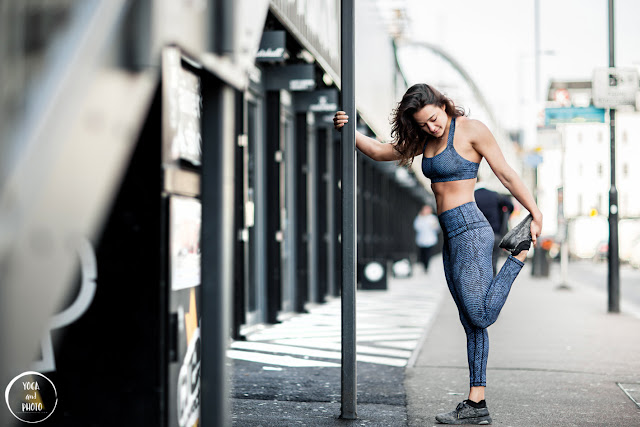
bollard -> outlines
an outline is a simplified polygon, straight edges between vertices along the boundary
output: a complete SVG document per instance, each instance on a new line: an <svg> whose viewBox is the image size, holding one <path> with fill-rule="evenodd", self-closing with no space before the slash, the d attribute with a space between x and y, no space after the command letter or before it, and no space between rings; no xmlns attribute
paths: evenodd
<svg viewBox="0 0 640 427"><path fill-rule="evenodd" d="M551 242L550 240L542 240L538 246L534 248L532 263L532 277L549 277L549 250Z"/></svg>

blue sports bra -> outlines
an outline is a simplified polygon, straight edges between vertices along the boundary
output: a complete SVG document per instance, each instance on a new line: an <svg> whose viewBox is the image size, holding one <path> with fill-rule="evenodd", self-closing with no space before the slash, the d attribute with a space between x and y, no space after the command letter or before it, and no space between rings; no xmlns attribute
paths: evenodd
<svg viewBox="0 0 640 427"><path fill-rule="evenodd" d="M459 155L454 148L453 143L455 128L455 118L451 118L451 122L445 150L431 158L427 158L424 154L428 141L424 143L423 151L422 170L425 176L430 179L432 183L437 182L441 182L452 181L476 178L479 166L479 164L468 160Z"/></svg>

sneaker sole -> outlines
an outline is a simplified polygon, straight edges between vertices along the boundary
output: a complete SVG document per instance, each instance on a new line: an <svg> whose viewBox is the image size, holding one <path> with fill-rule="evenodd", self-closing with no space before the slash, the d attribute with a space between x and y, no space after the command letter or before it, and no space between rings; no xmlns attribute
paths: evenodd
<svg viewBox="0 0 640 427"><path fill-rule="evenodd" d="M442 424L455 425L467 425L471 424L480 425L488 425L492 424L492 420L490 416L483 416L485 417L468 418L451 420L451 422L446 421L442 421L436 417L436 421Z"/></svg>
<svg viewBox="0 0 640 427"><path fill-rule="evenodd" d="M513 243L509 241L515 238L515 236L519 234L525 230L529 229L531 224L532 220L531 214L528 214L527 217L507 233L505 235L501 240L498 246L509 251L515 250L519 243L523 242Z"/></svg>
<svg viewBox="0 0 640 427"><path fill-rule="evenodd" d="M512 256L516 256L517 255L524 250L529 250L530 248L531 242L529 241L525 242L520 242L516 248L514 249L513 250L511 254Z"/></svg>

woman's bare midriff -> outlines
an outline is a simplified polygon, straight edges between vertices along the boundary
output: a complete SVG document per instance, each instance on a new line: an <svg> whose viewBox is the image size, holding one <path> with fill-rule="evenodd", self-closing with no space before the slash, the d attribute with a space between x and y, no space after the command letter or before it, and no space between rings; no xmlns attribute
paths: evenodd
<svg viewBox="0 0 640 427"><path fill-rule="evenodd" d="M474 194L476 179L467 179L465 180L432 183L431 186L433 192L435 196L437 207L437 215L466 203L475 201Z"/></svg>

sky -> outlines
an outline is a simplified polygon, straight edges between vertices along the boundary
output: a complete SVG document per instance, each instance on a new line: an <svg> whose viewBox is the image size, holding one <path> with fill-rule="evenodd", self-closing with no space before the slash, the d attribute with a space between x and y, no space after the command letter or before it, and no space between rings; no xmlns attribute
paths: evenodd
<svg viewBox="0 0 640 427"><path fill-rule="evenodd" d="M434 44L444 50L464 67L486 98L502 128L508 130L521 129L535 129L535 119L531 120L540 110L551 80L590 80L596 67L608 67L608 0L539 0L540 19L539 94L535 94L534 0L458 0L454 2L439 0L406 0L409 38ZM461 99L475 112L482 116L476 102L463 93L464 82L446 62L424 51L406 49L400 52L400 60L409 84L427 82L441 88L459 103ZM640 26L637 22L640 12L640 0L616 0L615 5L615 22L616 66L640 68Z"/></svg>

